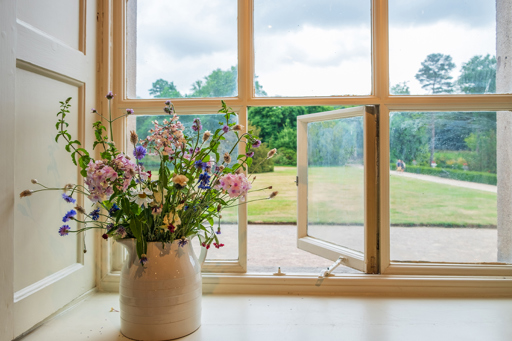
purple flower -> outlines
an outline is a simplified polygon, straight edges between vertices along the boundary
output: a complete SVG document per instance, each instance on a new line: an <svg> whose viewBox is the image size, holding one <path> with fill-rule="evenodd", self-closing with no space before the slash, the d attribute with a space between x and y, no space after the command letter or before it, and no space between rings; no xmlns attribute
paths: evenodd
<svg viewBox="0 0 512 341"><path fill-rule="evenodd" d="M252 145L253 148L258 148L261 144L261 140L256 140Z"/></svg>
<svg viewBox="0 0 512 341"><path fill-rule="evenodd" d="M94 108L92 108L91 111L91 113L97 113L97 110Z"/></svg>
<svg viewBox="0 0 512 341"><path fill-rule="evenodd" d="M96 209L89 213L90 216L92 220L96 221L97 219L98 221L100 214L99 216L100 210L98 207L97 209Z"/></svg>
<svg viewBox="0 0 512 341"><path fill-rule="evenodd" d="M120 227L119 225L116 231L117 235L121 237L122 238L124 238L126 235L127 234L125 229L124 226L120 225Z"/></svg>
<svg viewBox="0 0 512 341"><path fill-rule="evenodd" d="M111 223L106 226L107 232L108 232L114 228L114 224L112 223Z"/></svg>
<svg viewBox="0 0 512 341"><path fill-rule="evenodd" d="M109 210L109 216L113 216L116 212L120 210L121 209L117 206L118 205L114 203L112 207Z"/></svg>
<svg viewBox="0 0 512 341"><path fill-rule="evenodd" d="M67 225L63 225L63 226L59 228L59 234L60 236L64 236L68 235L68 233L70 229L71 228Z"/></svg>
<svg viewBox="0 0 512 341"><path fill-rule="evenodd" d="M65 215L62 220L63 222L67 222L71 219L74 219L74 215L75 217L77 213L75 210L72 210L68 211Z"/></svg>
<svg viewBox="0 0 512 341"><path fill-rule="evenodd" d="M166 114L171 114L172 111L171 108L167 107L164 107L164 112L168 113Z"/></svg>
<svg viewBox="0 0 512 341"><path fill-rule="evenodd" d="M199 180L198 183L200 183L198 187L198 188L203 189L210 189L211 187L209 186L210 176L206 171L199 176Z"/></svg>
<svg viewBox="0 0 512 341"><path fill-rule="evenodd" d="M193 121L192 129L197 132L202 130L202 127L201 122L199 118L195 118Z"/></svg>
<svg viewBox="0 0 512 341"><path fill-rule="evenodd" d="M247 155L245 156L249 157L253 157L255 153L253 152L255 151L251 151L245 154Z"/></svg>
<svg viewBox="0 0 512 341"><path fill-rule="evenodd" d="M180 247L184 247L187 243L187 240L185 239L181 239L178 243L178 244Z"/></svg>
<svg viewBox="0 0 512 341"><path fill-rule="evenodd" d="M127 114L130 115L134 113L134 110L132 109L126 109Z"/></svg>
<svg viewBox="0 0 512 341"><path fill-rule="evenodd" d="M216 232L216 234L221 234L221 230L219 226Z"/></svg>
<svg viewBox="0 0 512 341"><path fill-rule="evenodd" d="M168 101L165 101L165 104L169 106L172 104L170 100L166 100Z"/></svg>
<svg viewBox="0 0 512 341"><path fill-rule="evenodd" d="M229 126L225 125L224 125L222 129L224 133L227 133L229 130Z"/></svg>
<svg viewBox="0 0 512 341"><path fill-rule="evenodd" d="M76 201L76 199L72 198L73 197L67 195L64 193L63 192L62 197L66 202L71 203L75 203Z"/></svg>
<svg viewBox="0 0 512 341"><path fill-rule="evenodd" d="M146 255L144 254L142 254L140 258L140 262L142 266L143 266L147 263L148 259Z"/></svg>
<svg viewBox="0 0 512 341"><path fill-rule="evenodd" d="M111 92L113 91L109 91L105 97L109 100L111 100L115 95Z"/></svg>
<svg viewBox="0 0 512 341"><path fill-rule="evenodd" d="M147 152L147 150L142 146L137 146L134 150L133 154L137 160L140 160L144 158Z"/></svg>

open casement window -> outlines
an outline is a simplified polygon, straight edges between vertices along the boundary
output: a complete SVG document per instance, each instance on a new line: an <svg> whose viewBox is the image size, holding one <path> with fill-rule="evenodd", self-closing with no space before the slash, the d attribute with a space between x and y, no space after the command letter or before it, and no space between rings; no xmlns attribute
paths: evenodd
<svg viewBox="0 0 512 341"><path fill-rule="evenodd" d="M333 261L341 259L341 264L366 273L378 273L377 168L377 142L378 112L375 106L362 106L302 116L297 118L298 164L298 220L297 247Z"/></svg>

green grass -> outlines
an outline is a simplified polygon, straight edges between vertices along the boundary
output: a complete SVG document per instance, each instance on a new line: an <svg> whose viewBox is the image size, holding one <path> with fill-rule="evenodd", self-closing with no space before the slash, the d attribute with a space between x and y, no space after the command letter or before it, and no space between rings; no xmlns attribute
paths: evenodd
<svg viewBox="0 0 512 341"><path fill-rule="evenodd" d="M416 225L464 226L496 225L497 217L497 195L493 193L441 184L392 175L390 181L391 203L391 224ZM352 167L324 167L322 168L310 168L310 194L313 199L308 212L317 223L363 223L362 187L362 168ZM275 171L271 173L256 174L257 178L253 185L255 189L271 185L280 193L275 199L248 203L249 222L295 222L297 213L297 188L294 182L296 174L296 167L275 167ZM255 192L250 198L265 197L270 191ZM232 220L233 216L224 214L225 219Z"/></svg>

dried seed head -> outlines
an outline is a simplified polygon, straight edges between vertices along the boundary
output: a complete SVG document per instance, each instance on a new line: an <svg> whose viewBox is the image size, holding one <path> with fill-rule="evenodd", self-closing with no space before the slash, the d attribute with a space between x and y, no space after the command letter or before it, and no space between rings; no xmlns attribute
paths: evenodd
<svg viewBox="0 0 512 341"><path fill-rule="evenodd" d="M79 205L78 205L76 206L75 207L76 211L77 211L82 214L86 214L86 212L84 208Z"/></svg>
<svg viewBox="0 0 512 341"><path fill-rule="evenodd" d="M25 190L20 193L20 198L26 197L32 195L33 191L31 190Z"/></svg>
<svg viewBox="0 0 512 341"><path fill-rule="evenodd" d="M210 138L211 134L211 132L207 130L203 135L203 142L205 142Z"/></svg>
<svg viewBox="0 0 512 341"><path fill-rule="evenodd" d="M276 148L274 148L270 150L267 155L267 159L269 159L273 157L276 153L277 152Z"/></svg>
<svg viewBox="0 0 512 341"><path fill-rule="evenodd" d="M138 141L138 136L134 130L130 131L130 142L134 145L136 145Z"/></svg>
<svg viewBox="0 0 512 341"><path fill-rule="evenodd" d="M236 131L241 131L244 127L243 125L237 124L231 128L233 129L231 130Z"/></svg>
<svg viewBox="0 0 512 341"><path fill-rule="evenodd" d="M279 191L275 191L270 194L269 199L271 199L277 196L278 192Z"/></svg>
<svg viewBox="0 0 512 341"><path fill-rule="evenodd" d="M72 190L74 187L74 185L69 183L65 185L64 184L63 191L65 192L69 190Z"/></svg>
<svg viewBox="0 0 512 341"><path fill-rule="evenodd" d="M36 179L31 179L31 183L34 184L38 184L38 180Z"/></svg>
<svg viewBox="0 0 512 341"><path fill-rule="evenodd" d="M242 168L240 167L236 169L238 170L235 171L236 174L238 174L242 173Z"/></svg>
<svg viewBox="0 0 512 341"><path fill-rule="evenodd" d="M225 166L221 165L219 168L219 172L221 172L222 173L225 168Z"/></svg>
<svg viewBox="0 0 512 341"><path fill-rule="evenodd" d="M223 157L224 158L224 162L228 164L231 162L231 157L229 153L227 152L226 152Z"/></svg>

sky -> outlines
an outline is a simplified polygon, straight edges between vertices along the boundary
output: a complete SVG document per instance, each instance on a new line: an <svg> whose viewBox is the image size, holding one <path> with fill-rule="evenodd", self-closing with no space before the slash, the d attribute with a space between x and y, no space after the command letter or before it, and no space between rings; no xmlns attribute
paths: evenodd
<svg viewBox="0 0 512 341"><path fill-rule="evenodd" d="M254 0L255 75L269 96L303 96L368 95L371 90L371 36L370 1L362 0ZM161 78L174 83L182 94L190 93L192 84L219 68L225 70L237 64L237 0L201 0L189 1L167 0L137 0L137 96L150 99L149 90L155 80ZM462 65L475 55L495 55L496 43L495 0L389 0L390 83L407 82L412 94L426 94L414 76L429 53L449 54L457 66L451 74L456 80Z"/></svg>

